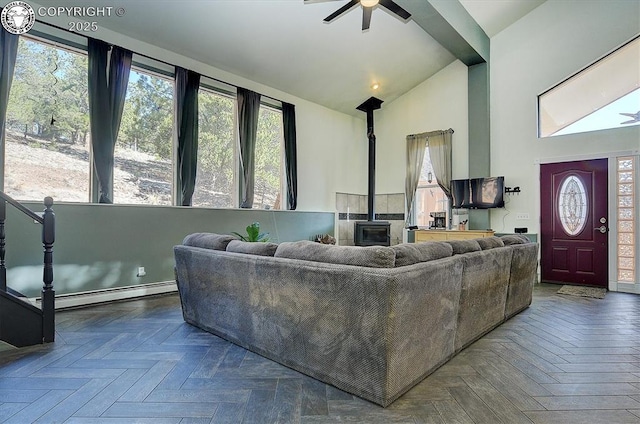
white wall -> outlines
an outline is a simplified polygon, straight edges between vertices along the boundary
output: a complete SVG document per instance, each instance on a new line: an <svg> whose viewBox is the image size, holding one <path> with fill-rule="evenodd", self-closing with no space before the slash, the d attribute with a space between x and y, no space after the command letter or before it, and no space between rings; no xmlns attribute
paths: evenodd
<svg viewBox="0 0 640 424"><path fill-rule="evenodd" d="M220 80L233 85L240 86L295 105L296 111L298 166L298 211L335 211L335 192L366 192L367 169L367 151L366 124L363 117L358 118L338 112L261 84L246 79L195 60L112 31L100 27L98 31L87 34L93 37L131 50L135 53L141 54L195 71L202 75ZM50 17L38 19L66 28L69 24L63 19ZM35 3L29 2L35 8L39 6Z"/></svg>
<svg viewBox="0 0 640 424"><path fill-rule="evenodd" d="M539 162L553 160L573 160L590 157L607 157L615 152L640 150L640 126L541 139L537 139L537 96L632 38L640 32L640 1L612 0L587 1L579 0L549 0L491 39L490 81L491 151L491 175L505 175L505 183L510 186L521 186L522 194L507 197L507 210L491 210L491 225L495 231L513 231L514 227L528 227L530 232L539 232ZM515 220L516 213L530 213L530 220Z"/></svg>
<svg viewBox="0 0 640 424"><path fill-rule="evenodd" d="M376 193L403 193L405 189L406 163L406 135L453 128L453 178L468 178L468 67L457 60L401 97L388 104L383 104L381 110L376 113L377 159Z"/></svg>

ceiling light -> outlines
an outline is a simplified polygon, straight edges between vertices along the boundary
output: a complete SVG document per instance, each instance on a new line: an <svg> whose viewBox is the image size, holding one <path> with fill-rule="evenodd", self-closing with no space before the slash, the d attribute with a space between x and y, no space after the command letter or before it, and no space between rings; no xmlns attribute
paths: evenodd
<svg viewBox="0 0 640 424"><path fill-rule="evenodd" d="M360 3L363 7L371 7L376 6L379 2L379 0L361 0Z"/></svg>
<svg viewBox="0 0 640 424"><path fill-rule="evenodd" d="M377 90L380 86L380 84L376 82L377 83L373 83L371 86L371 87L373 90Z"/></svg>

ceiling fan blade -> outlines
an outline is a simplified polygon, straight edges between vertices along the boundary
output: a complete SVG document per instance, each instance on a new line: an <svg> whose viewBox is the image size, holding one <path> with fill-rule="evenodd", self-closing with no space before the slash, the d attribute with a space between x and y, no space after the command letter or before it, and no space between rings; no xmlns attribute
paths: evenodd
<svg viewBox="0 0 640 424"><path fill-rule="evenodd" d="M372 14L372 7L367 7L363 6L363 8L362 30L368 30L370 27L371 18Z"/></svg>
<svg viewBox="0 0 640 424"><path fill-rule="evenodd" d="M379 0L379 4L395 14L401 18L406 20L410 18L411 14L395 3L394 1L390 0Z"/></svg>
<svg viewBox="0 0 640 424"><path fill-rule="evenodd" d="M331 14L324 19L324 22L330 22L336 18L349 10L355 6L359 4L359 0L351 0L351 1L339 9L335 12Z"/></svg>

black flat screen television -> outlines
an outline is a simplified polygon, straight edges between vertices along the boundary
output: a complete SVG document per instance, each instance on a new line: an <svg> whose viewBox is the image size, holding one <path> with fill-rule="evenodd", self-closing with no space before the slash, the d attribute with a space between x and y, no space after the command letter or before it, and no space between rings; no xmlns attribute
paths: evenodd
<svg viewBox="0 0 640 424"><path fill-rule="evenodd" d="M451 187L452 195L453 199L452 204L452 208L480 209L499 208L504 207L504 176L494 177L477 178L462 180L452 180Z"/></svg>

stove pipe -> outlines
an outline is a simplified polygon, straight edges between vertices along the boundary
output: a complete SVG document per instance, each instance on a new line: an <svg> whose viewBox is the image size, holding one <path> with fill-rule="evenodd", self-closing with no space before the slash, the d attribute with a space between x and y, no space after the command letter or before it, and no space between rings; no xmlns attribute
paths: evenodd
<svg viewBox="0 0 640 424"><path fill-rule="evenodd" d="M367 221L373 221L375 216L374 209L375 183L376 142L376 139L374 131L374 123L373 114L374 110L380 109L383 101L374 97L369 98L355 109L365 112L367 115L367 126L368 148L368 200Z"/></svg>

